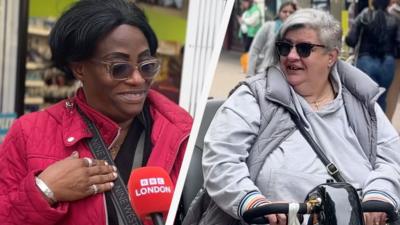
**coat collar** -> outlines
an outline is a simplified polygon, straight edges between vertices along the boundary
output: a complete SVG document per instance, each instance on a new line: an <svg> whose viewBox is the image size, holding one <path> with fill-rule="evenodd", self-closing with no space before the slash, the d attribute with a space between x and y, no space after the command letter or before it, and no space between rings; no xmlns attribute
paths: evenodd
<svg viewBox="0 0 400 225"><path fill-rule="evenodd" d="M290 93L290 87L285 77L285 76L278 66L274 65L267 68L266 85L266 95L265 97L271 101L278 103L286 107L295 109L294 108L294 107Z"/></svg>
<svg viewBox="0 0 400 225"><path fill-rule="evenodd" d="M345 88L353 95L362 102L366 104L370 104L378 99L379 96L383 93L384 89L379 87L379 85L373 81L370 77L363 72L357 68L341 60L336 63L338 73L342 83Z"/></svg>

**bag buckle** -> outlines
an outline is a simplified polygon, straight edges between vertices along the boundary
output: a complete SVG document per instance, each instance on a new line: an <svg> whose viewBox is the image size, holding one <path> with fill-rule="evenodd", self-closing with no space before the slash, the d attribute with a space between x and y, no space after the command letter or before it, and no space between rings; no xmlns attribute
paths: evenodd
<svg viewBox="0 0 400 225"><path fill-rule="evenodd" d="M326 167L326 168L328 172L331 176L336 175L334 174L338 173L338 169L334 163L330 162Z"/></svg>

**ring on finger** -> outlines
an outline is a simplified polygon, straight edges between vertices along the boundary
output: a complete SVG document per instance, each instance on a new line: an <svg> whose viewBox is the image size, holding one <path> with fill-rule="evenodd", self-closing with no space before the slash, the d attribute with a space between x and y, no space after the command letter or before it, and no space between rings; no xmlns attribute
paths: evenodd
<svg viewBox="0 0 400 225"><path fill-rule="evenodd" d="M93 159L86 157L83 158L87 161L88 165L88 167L94 166L93 165Z"/></svg>
<svg viewBox="0 0 400 225"><path fill-rule="evenodd" d="M97 185L93 184L92 186L91 184L91 188L93 191L93 195L96 195L98 193L98 189Z"/></svg>

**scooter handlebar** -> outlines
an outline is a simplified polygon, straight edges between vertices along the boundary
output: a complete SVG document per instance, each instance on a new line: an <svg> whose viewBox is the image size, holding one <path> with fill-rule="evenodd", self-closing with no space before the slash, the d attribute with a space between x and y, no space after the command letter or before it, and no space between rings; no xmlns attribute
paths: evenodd
<svg viewBox="0 0 400 225"><path fill-rule="evenodd" d="M269 222L267 218L264 216L271 214L288 214L289 208L289 203L271 203L250 209L245 212L244 211L243 217L244 221L250 224L268 224ZM299 205L299 209L298 214L307 214L307 204L305 203L298 203Z"/></svg>
<svg viewBox="0 0 400 225"><path fill-rule="evenodd" d="M250 224L269 224L269 220L264 216L272 214L288 214L289 208L289 203L271 203L254 208L248 210L244 212L243 217L244 221ZM393 205L389 203L381 201L372 200L368 201L362 203L362 208L363 212L384 212L387 214L388 222L392 222L398 220L398 215ZM299 209L298 214L309 214L308 209L306 203L299 203Z"/></svg>
<svg viewBox="0 0 400 225"><path fill-rule="evenodd" d="M363 212L385 212L387 216L388 220L388 222L392 222L398 220L398 214L393 205L387 202L375 200L370 200L362 203L362 208Z"/></svg>

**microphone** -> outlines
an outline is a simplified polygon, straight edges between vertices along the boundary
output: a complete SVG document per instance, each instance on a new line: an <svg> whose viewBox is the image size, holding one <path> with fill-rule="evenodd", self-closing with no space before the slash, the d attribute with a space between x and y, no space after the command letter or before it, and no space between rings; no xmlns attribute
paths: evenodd
<svg viewBox="0 0 400 225"><path fill-rule="evenodd" d="M132 205L138 215L143 222L146 216L150 215L154 225L164 225L163 217L163 213L167 213L169 209L173 194L173 184L169 175L162 167L142 167L133 170L128 181L128 190Z"/></svg>

